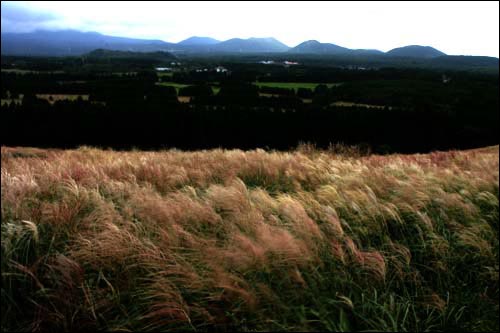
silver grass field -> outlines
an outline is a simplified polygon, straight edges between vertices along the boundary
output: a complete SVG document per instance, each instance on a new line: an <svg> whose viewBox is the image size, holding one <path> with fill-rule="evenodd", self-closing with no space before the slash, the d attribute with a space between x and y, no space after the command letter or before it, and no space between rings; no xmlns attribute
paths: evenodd
<svg viewBox="0 0 500 333"><path fill-rule="evenodd" d="M197 331L284 331L429 331L460 330L491 331L499 329L499 146L473 150L407 155L365 155L350 151L327 151L305 146L291 152L223 150L196 151L122 152L84 147L72 150L1 147L2 330Z"/></svg>

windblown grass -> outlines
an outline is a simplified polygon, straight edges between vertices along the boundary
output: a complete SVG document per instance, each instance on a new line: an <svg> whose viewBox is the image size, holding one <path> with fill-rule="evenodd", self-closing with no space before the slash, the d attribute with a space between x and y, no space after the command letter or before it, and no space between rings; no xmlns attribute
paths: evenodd
<svg viewBox="0 0 500 333"><path fill-rule="evenodd" d="M1 188L2 218L2 330L9 331L217 330L222 331L278 330L323 331L375 330L382 331L470 330L499 330L498 147L467 151L438 152L424 155L352 156L308 149L287 153L233 150L141 152L118 152L84 148L76 150L48 150L2 147Z"/></svg>

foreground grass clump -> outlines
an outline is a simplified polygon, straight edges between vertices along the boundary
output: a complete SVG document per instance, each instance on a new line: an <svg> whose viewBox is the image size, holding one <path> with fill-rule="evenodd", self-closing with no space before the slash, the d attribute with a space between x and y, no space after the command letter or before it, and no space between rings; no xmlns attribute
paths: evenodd
<svg viewBox="0 0 500 333"><path fill-rule="evenodd" d="M2 147L1 188L2 331L118 330L203 330L236 331L267 330L322 331L380 330L388 331L465 330L499 330L499 304L498 147L467 151L439 152L425 155L353 156L310 150L283 153L262 151L216 150L197 152L116 152L85 148L64 151Z"/></svg>

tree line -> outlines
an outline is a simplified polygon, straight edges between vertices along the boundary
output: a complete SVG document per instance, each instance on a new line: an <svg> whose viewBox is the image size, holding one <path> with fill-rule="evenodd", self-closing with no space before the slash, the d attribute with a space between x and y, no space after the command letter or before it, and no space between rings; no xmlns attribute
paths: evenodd
<svg viewBox="0 0 500 333"><path fill-rule="evenodd" d="M367 72L352 71L352 77L334 88L321 83L314 89L294 89L259 87L253 83L260 77L280 78L282 68L266 76L263 72L255 71L253 66L240 65L232 68L231 75L218 76L219 91L216 95L210 86L215 82L201 79L198 71L186 71L181 81L197 76L188 86L178 91L172 87L156 85L158 78L153 71L145 71L124 75L89 73L30 74L2 73L2 100L20 94L24 95L22 103L2 103L2 128L3 144L16 145L71 147L86 145L123 149L134 148L153 149L173 147L183 149L202 149L219 147L250 149L255 148L290 149L305 141L323 147L336 143L369 145L376 152L422 152L439 149L467 148L498 144L498 76L463 73L444 73L428 71L387 69ZM89 100L48 102L35 96L42 93L67 94L89 94ZM315 68L305 72L297 71L289 75L296 80L300 77L314 80ZM179 103L178 95L192 96L190 103ZM347 77L350 73L337 69L331 69ZM349 106L337 103L342 101L353 103ZM365 104L378 106L367 108Z"/></svg>

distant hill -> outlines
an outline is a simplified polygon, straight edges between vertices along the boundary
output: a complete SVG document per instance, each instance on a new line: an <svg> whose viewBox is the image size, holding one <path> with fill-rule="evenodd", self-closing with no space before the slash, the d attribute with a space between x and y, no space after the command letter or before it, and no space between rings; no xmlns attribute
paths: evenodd
<svg viewBox="0 0 500 333"><path fill-rule="evenodd" d="M334 44L328 43L321 43L315 40L310 40L302 43L293 48L288 51L289 53L302 54L330 55L354 55L359 56L380 55L385 54L381 51L373 49L351 49Z"/></svg>
<svg viewBox="0 0 500 333"><path fill-rule="evenodd" d="M176 44L176 52L192 54L201 53L206 53L213 52L213 47L221 42L220 41L209 37L203 37L193 36L182 41Z"/></svg>
<svg viewBox="0 0 500 333"><path fill-rule="evenodd" d="M189 38L188 38L178 43L177 44L177 45L184 46L203 46L212 45L220 43L220 41L213 38L207 37L202 37L194 36Z"/></svg>
<svg viewBox="0 0 500 333"><path fill-rule="evenodd" d="M446 54L430 46L410 45L411 46L406 46L392 49L385 54L390 56L401 57L428 58L433 58L443 56L447 55Z"/></svg>
<svg viewBox="0 0 500 333"><path fill-rule="evenodd" d="M327 43L321 43L316 40L308 40L290 49L288 52L292 53L311 54L344 54L349 53L350 49L333 44Z"/></svg>
<svg viewBox="0 0 500 333"><path fill-rule="evenodd" d="M96 49L106 49L126 51L144 52L159 51L169 51L176 45L159 40L151 40L119 37L109 36L94 32L83 32L72 30L63 30L61 31L37 31L29 33L1 33L1 51L3 55L22 55L45 56L57 56L80 55Z"/></svg>
<svg viewBox="0 0 500 333"><path fill-rule="evenodd" d="M288 51L289 47L274 38L250 38L246 39L234 38L214 45L213 51L218 52L245 53L253 53L278 52L283 52Z"/></svg>

